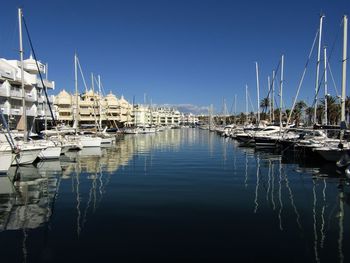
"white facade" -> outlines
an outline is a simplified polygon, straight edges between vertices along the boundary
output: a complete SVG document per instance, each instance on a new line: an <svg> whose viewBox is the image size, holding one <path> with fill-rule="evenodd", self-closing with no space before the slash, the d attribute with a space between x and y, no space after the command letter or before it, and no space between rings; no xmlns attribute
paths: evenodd
<svg viewBox="0 0 350 263"><path fill-rule="evenodd" d="M198 123L199 121L198 117L195 115L191 113L187 114L182 114L181 117L181 123L184 124L191 124L193 125Z"/></svg>
<svg viewBox="0 0 350 263"><path fill-rule="evenodd" d="M21 66L20 61L14 60L7 60L1 57L0 62L0 107L8 121L10 128L16 129L20 118L23 114L23 110L22 103L23 93L21 85ZM36 117L44 116L45 112L45 108L46 98L43 90L43 86L40 79L35 60L30 55L29 59L24 60L24 94L26 107L25 108L27 116L29 120L29 125L31 125L31 121ZM45 79L44 84L48 90L50 89L54 89L55 85L54 81L49 81ZM45 75L46 69L45 65L38 61L38 65L41 73ZM49 96L49 101L51 105L53 101L53 96ZM46 114L50 119L51 115L47 109Z"/></svg>
<svg viewBox="0 0 350 263"><path fill-rule="evenodd" d="M179 111L174 109L162 107L152 107L141 105L136 105L134 108L134 114L135 126L154 125L160 126L175 125L179 125L181 117L181 115Z"/></svg>

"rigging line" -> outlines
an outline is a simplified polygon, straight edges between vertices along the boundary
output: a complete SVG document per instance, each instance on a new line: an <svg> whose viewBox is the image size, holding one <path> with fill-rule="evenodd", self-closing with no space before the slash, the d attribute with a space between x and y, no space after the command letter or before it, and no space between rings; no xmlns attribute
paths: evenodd
<svg viewBox="0 0 350 263"><path fill-rule="evenodd" d="M336 83L335 84L335 80L330 66L330 64L328 61L328 67L332 80L335 90L337 98L339 95L339 94Z"/></svg>
<svg viewBox="0 0 350 263"><path fill-rule="evenodd" d="M335 45L338 40L341 30L338 30L336 35L332 44L332 46L329 53L328 60L329 62L331 58L335 47ZM340 25L340 29L343 25L343 19L341 19Z"/></svg>
<svg viewBox="0 0 350 263"><path fill-rule="evenodd" d="M251 98L249 94L249 91L248 93L248 97L251 107L254 113L255 111L253 104L251 100Z"/></svg>
<svg viewBox="0 0 350 263"><path fill-rule="evenodd" d="M278 63L275 71L275 75L273 77L272 81L271 81L267 96L265 97L268 98L270 94L270 93L272 90L272 88L274 84L276 78L278 74L277 74L281 64L281 58Z"/></svg>
<svg viewBox="0 0 350 263"><path fill-rule="evenodd" d="M303 83L307 68L309 64L315 45L319 32L319 30L317 30L313 43L306 62L304 68L301 78L298 85L297 92L295 98L293 102L293 106L292 107L289 115L287 120L287 124L290 122L291 116L294 110L295 106L300 90Z"/></svg>
<svg viewBox="0 0 350 263"><path fill-rule="evenodd" d="M86 91L86 93L88 89L87 86L83 72L80 64L79 58L77 57L78 66L81 74L82 78Z"/></svg>
<svg viewBox="0 0 350 263"><path fill-rule="evenodd" d="M321 80L323 80L324 79L325 71L323 71L323 74L320 80L320 83L318 83L318 86L317 91L314 97L313 103L311 107L315 107L314 106L317 101L317 97L319 93L322 82ZM328 62L331 60L331 57L333 53L336 41L338 40L338 37L340 33L339 29L337 32L337 34L334 41L333 42L332 48L331 49L329 53L328 60L327 58ZM342 18L340 25L341 28L343 24L343 20Z"/></svg>
<svg viewBox="0 0 350 263"><path fill-rule="evenodd" d="M275 72L275 75L274 75L269 87L268 92L265 98L262 99L269 99L270 92L272 91L272 88L274 84L275 80L277 76L277 74L281 64L281 58L278 62ZM264 107L262 113L265 113L265 110L267 113L267 107ZM277 105L277 100L275 104L274 102L274 105Z"/></svg>
<svg viewBox="0 0 350 263"><path fill-rule="evenodd" d="M26 22L25 18L24 17L22 13L23 22L26 30L26 31L30 46L33 53L33 54L37 69L39 73L40 78L43 88L47 102L47 104L49 107L50 112L54 127L55 125L56 127L56 123L51 106L47 93L46 87L43 80L41 72L39 67L38 62L34 49L31 38L29 32Z"/></svg>

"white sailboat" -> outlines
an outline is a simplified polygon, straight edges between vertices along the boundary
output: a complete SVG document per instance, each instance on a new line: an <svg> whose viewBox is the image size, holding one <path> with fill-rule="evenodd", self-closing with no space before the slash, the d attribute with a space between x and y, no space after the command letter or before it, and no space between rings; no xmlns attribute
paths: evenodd
<svg viewBox="0 0 350 263"><path fill-rule="evenodd" d="M344 166L343 162L341 159L344 154L346 155L346 152L350 150L348 142L343 142L344 129L346 128L345 115L345 111L346 89L346 73L347 51L347 34L348 20L346 15L344 15L343 20L343 44L342 77L342 83L341 106L341 129L340 140L337 140L336 143L331 144L327 144L322 147L319 147L313 150L317 153L324 159L328 161L337 162L337 166Z"/></svg>
<svg viewBox="0 0 350 263"><path fill-rule="evenodd" d="M22 99L22 103L23 115L22 115L24 135L23 140L17 142L16 148L19 149L19 154L16 155L15 160L12 161L12 165L23 164L29 164L34 162L42 150L47 148L47 146L39 145L34 144L28 141L27 136L28 135L27 124L26 105L25 101L24 76L24 68L23 55L22 32L22 16L23 16L21 7L18 10L19 32L20 61L21 61L20 65L21 69L21 77L22 95L23 93Z"/></svg>
<svg viewBox="0 0 350 263"><path fill-rule="evenodd" d="M12 153L12 148L7 144L1 144L0 147L0 174L6 174L11 165L13 161L15 156Z"/></svg>
<svg viewBox="0 0 350 263"><path fill-rule="evenodd" d="M77 133L77 131L79 128L79 122L78 118L79 110L79 99L78 90L77 69L77 63L78 63L77 59L77 55L75 53L74 57L75 75L75 84L76 102L76 106L75 115L74 126L76 130L76 135L70 136L69 135L69 139L72 140L74 139L79 141L81 144L83 148L88 147L100 147L101 145L102 140L100 137L85 135L81 135Z"/></svg>

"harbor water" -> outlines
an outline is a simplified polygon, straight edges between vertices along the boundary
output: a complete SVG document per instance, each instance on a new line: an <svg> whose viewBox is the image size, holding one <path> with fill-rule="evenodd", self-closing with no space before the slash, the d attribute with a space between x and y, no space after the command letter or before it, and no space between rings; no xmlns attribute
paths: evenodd
<svg viewBox="0 0 350 263"><path fill-rule="evenodd" d="M7 177L0 177L0 234L1 262L181 262L185 261L218 262L350 262L350 188L346 180L338 174L332 165L306 162L301 158L241 147L232 139L226 139L206 130L183 128L166 130L156 134L125 135L118 138L116 144L105 148L90 148L77 152L69 152L58 161L38 163L34 166L12 167Z"/></svg>

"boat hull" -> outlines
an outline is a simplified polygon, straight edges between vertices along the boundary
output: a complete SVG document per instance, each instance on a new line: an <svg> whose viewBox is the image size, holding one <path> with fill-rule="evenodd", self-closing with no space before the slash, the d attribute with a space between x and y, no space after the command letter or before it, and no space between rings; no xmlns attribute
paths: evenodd
<svg viewBox="0 0 350 263"><path fill-rule="evenodd" d="M12 162L12 165L17 165L17 164L21 165L30 164L34 162L37 158L42 149L21 149L19 153L16 157ZM17 158L17 162L16 160Z"/></svg>
<svg viewBox="0 0 350 263"><path fill-rule="evenodd" d="M13 154L9 151L3 151L5 152L1 152L0 159L0 174L6 174L12 163L14 158Z"/></svg>
<svg viewBox="0 0 350 263"><path fill-rule="evenodd" d="M60 157L61 153L61 147L57 147L59 146L55 147L49 147L41 151L38 156L41 160L47 160L58 159Z"/></svg>

